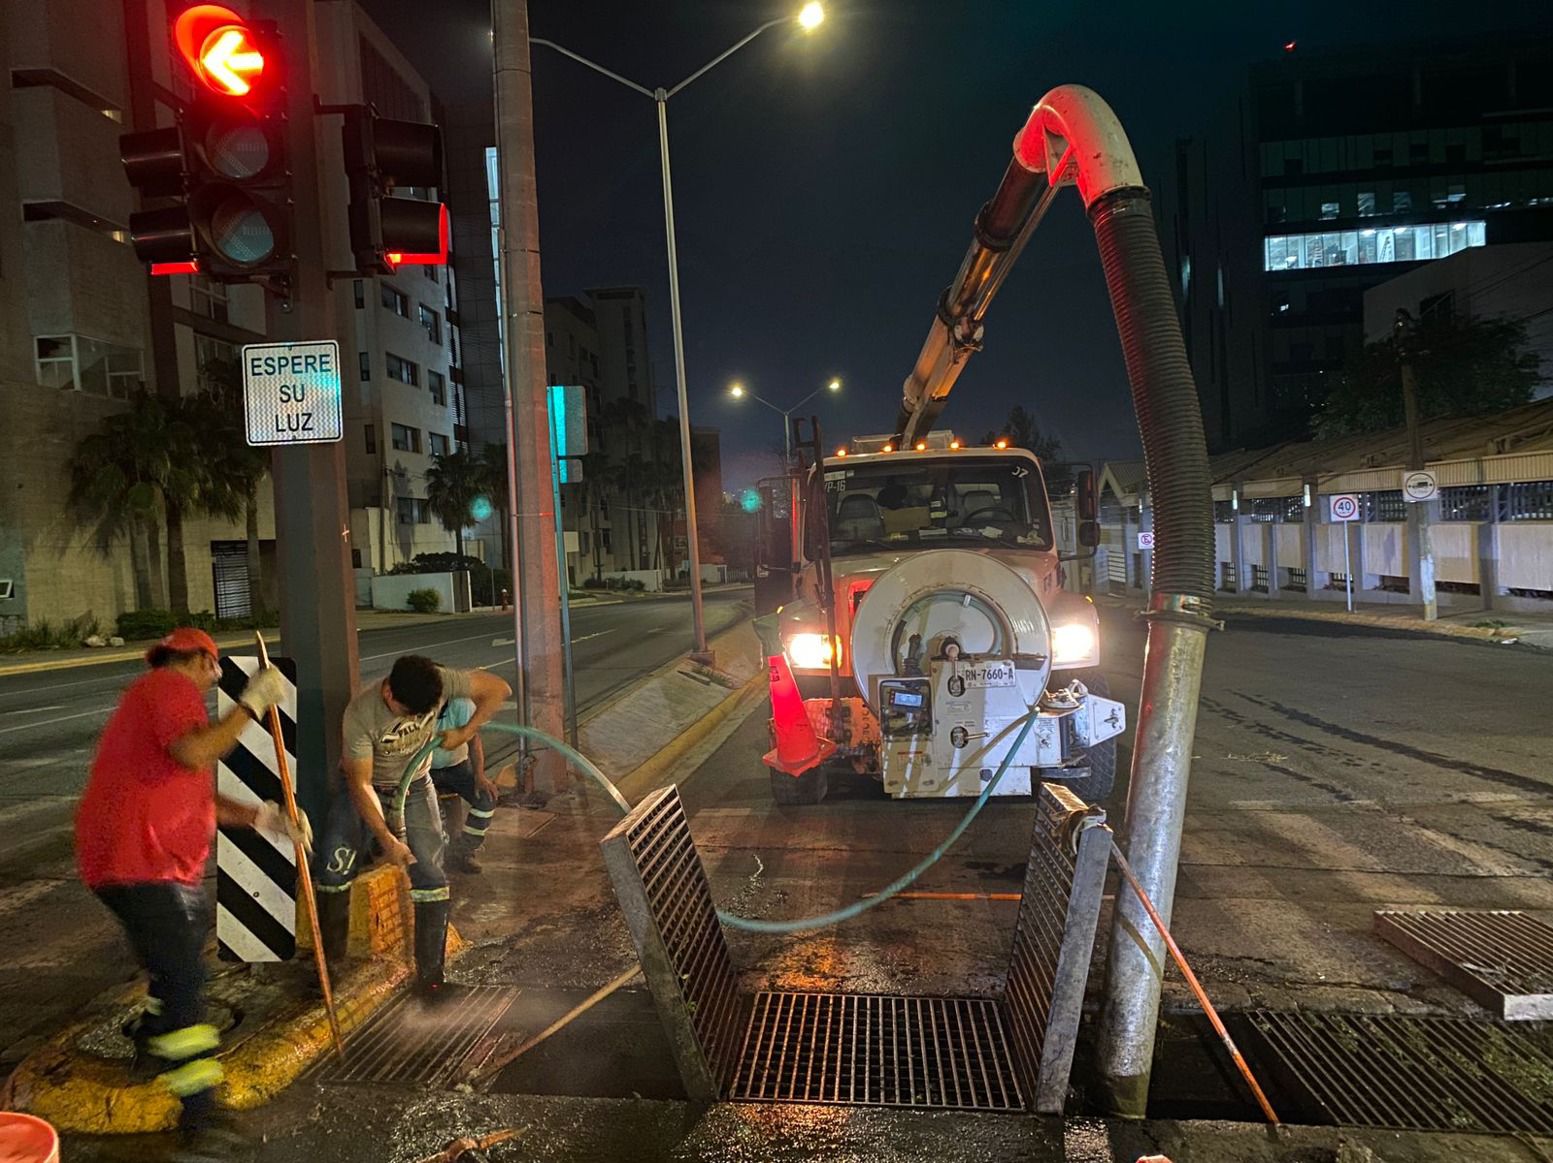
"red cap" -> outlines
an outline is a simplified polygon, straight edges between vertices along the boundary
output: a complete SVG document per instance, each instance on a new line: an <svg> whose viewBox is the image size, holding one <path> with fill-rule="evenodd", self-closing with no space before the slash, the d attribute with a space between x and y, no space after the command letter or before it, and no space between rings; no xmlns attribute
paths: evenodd
<svg viewBox="0 0 1553 1163"><path fill-rule="evenodd" d="M177 627L157 643L157 646L182 653L204 652L213 661L219 661L219 648L209 634L200 629L192 627Z"/></svg>

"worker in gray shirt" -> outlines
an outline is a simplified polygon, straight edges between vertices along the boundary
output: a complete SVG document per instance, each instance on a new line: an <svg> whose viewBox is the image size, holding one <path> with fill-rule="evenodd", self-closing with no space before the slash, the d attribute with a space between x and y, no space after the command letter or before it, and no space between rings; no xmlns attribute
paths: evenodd
<svg viewBox="0 0 1553 1163"><path fill-rule="evenodd" d="M429 775L432 757L428 754L413 777L405 804L405 840L401 840L387 825L387 811L412 757L437 735L437 720L446 702L460 697L475 705L467 722L440 735L440 746L449 752L465 745L512 694L508 683L487 671L443 668L424 656L408 655L398 658L386 679L354 696L344 713L342 747L343 785L336 796L315 859L314 872L324 949L331 963L341 962L347 952L350 890L369 843L375 841L385 861L408 870L415 918L416 992L433 997L443 987L443 964L450 903L440 811Z"/></svg>

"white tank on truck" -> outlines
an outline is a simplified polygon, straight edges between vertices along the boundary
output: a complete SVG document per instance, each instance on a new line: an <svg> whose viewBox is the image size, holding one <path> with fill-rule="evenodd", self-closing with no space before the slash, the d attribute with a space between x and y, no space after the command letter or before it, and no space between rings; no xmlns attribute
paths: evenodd
<svg viewBox="0 0 1553 1163"><path fill-rule="evenodd" d="M773 667L772 683L796 682L807 724L825 745L795 759L775 747L768 759L774 798L783 803L817 803L838 771L873 777L895 798L978 796L1007 756L1010 762L994 794L1029 796L1041 780L1066 782L1087 802L1103 800L1114 786L1116 737L1125 729L1125 710L1106 695L1095 606L1087 597L1065 591L1040 460L1002 440L985 447L966 447L948 431L934 431L901 449L891 435L860 437L826 457L811 456L794 479L767 483L760 573L765 592L784 600L770 618L785 666ZM1040 715L1013 755L1019 725L1034 706ZM1092 508L1092 485L1080 483L1080 516ZM773 718L773 736L785 725Z"/></svg>

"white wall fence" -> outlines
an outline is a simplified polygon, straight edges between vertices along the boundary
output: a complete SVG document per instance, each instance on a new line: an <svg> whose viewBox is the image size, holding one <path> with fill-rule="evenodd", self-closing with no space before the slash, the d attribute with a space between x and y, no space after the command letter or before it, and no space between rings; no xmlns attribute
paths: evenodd
<svg viewBox="0 0 1553 1163"><path fill-rule="evenodd" d="M1300 496L1250 497L1255 486L1236 486L1229 500L1215 500L1216 587L1222 592L1274 600L1291 597L1345 601L1345 577L1352 575L1356 602L1417 603L1417 553L1398 491L1359 492L1361 521L1332 523L1328 495L1313 491L1309 507ZM1441 499L1427 503L1441 608L1484 609L1553 613L1553 481L1443 489ZM1140 592L1148 587L1152 552L1139 546L1138 532L1152 528L1150 509L1111 504L1102 508L1102 561L1094 569L1102 588Z"/></svg>

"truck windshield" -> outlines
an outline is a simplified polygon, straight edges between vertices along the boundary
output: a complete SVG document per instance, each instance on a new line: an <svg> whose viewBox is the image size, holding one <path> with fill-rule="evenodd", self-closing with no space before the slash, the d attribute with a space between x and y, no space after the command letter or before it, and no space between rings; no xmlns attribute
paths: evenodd
<svg viewBox="0 0 1553 1163"><path fill-rule="evenodd" d="M831 551L833 556L910 547L999 545L1048 550L1052 544L1049 515L1037 464L1024 457L957 457L953 459L926 459L904 454L898 458L853 466L829 462L825 469Z"/></svg>

